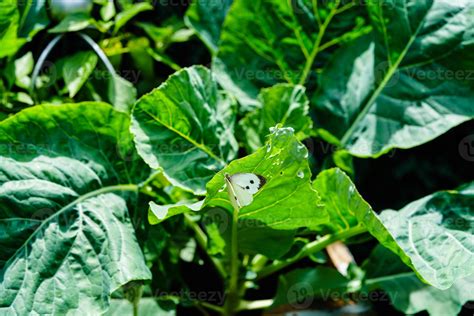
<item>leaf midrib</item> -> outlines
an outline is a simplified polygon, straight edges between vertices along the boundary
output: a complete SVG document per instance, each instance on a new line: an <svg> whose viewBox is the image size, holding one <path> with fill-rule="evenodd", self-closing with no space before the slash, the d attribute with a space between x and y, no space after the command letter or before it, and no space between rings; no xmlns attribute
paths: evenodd
<svg viewBox="0 0 474 316"><path fill-rule="evenodd" d="M349 140L360 123L365 117L372 107L374 103L386 86L390 80L397 70L399 66L405 57L422 28L425 22L428 12L427 11L415 32L411 37L409 41L404 49L396 61L389 69L381 83L373 93L370 98L366 103L361 111L341 139L341 144L346 147Z"/></svg>
<svg viewBox="0 0 474 316"><path fill-rule="evenodd" d="M379 277L369 278L371 279L366 279L365 284L368 285L375 285L381 282L390 281L394 281L400 278L410 277L414 276L418 278L415 272L411 271L409 272L399 273L395 274L387 275Z"/></svg>
<svg viewBox="0 0 474 316"><path fill-rule="evenodd" d="M166 128L179 136L187 141L207 154L214 159L224 164L225 165L226 164L224 160L213 153L208 147L203 144L198 143L194 140L173 127L167 124L166 124L160 119L145 109L143 109L143 112L150 116L151 118Z"/></svg>
<svg viewBox="0 0 474 316"><path fill-rule="evenodd" d="M55 218L79 204L90 198L104 194L119 191L132 191L136 192L138 190L139 186L135 184L119 184L117 185L104 187L87 193L79 197L62 208L44 220L31 234L26 240L15 252L9 259L5 261L5 268L11 260L16 257L21 250L28 245L35 236L40 231Z"/></svg>

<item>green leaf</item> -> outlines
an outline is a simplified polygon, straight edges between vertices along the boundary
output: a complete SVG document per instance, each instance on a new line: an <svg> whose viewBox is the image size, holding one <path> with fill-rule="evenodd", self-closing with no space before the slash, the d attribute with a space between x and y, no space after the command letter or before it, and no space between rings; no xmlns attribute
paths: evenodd
<svg viewBox="0 0 474 316"><path fill-rule="evenodd" d="M226 190L222 190L224 186L224 174L229 174L250 172L259 174L266 178L267 182L254 197L254 201L249 205L242 208L239 213L239 222L257 221L262 226L282 230L291 230L303 227L315 228L328 221L328 216L319 203L320 199L317 192L311 187L311 172L307 162L308 150L296 138L292 128L274 128L265 146L248 156L234 161L218 173L207 185L208 194L203 206L219 206L231 210L233 210ZM313 201L309 205L300 201Z"/></svg>
<svg viewBox="0 0 474 316"><path fill-rule="evenodd" d="M50 22L47 11L47 1L35 1L29 0L22 3L25 5L19 6L21 13L21 20L19 32L19 36L27 38L29 40L40 31L47 27Z"/></svg>
<svg viewBox="0 0 474 316"><path fill-rule="evenodd" d="M337 168L320 172L314 184L315 189L319 192L326 209L330 217L329 223L325 225L330 231L335 232L343 231L362 224L383 245L395 253L423 279L430 284L440 289L447 289L458 279L466 277L473 274L474 258L471 253L469 241L473 235L473 229L469 226L474 205L474 184L456 191L439 192L414 202L397 212L390 210L384 211L379 216L374 213L369 205L360 196L350 178Z"/></svg>
<svg viewBox="0 0 474 316"><path fill-rule="evenodd" d="M206 184L218 170L222 168L237 155L237 143L233 135L235 115L232 100L219 93L213 76L207 68L196 66L179 71L171 76L164 84L138 100L133 110L132 117L132 131L138 151L151 168L155 169L162 168L166 177L172 184L199 194L204 194Z"/></svg>
<svg viewBox="0 0 474 316"><path fill-rule="evenodd" d="M171 44L176 43L185 42L189 40L194 33L191 29L187 29L183 21L173 17L164 21L162 25L158 26L152 23L138 22L137 25L143 29L146 33L152 40L158 54L163 54L166 50Z"/></svg>
<svg viewBox="0 0 474 316"><path fill-rule="evenodd" d="M75 54L66 58L62 66L62 70L63 76L67 89L69 92L69 97L72 98L76 95L88 79L91 74L96 67L98 60L97 55L92 51L82 51Z"/></svg>
<svg viewBox="0 0 474 316"><path fill-rule="evenodd" d="M20 92L16 93L13 93L11 100L30 105L34 105L34 101L32 100L31 96L24 92Z"/></svg>
<svg viewBox="0 0 474 316"><path fill-rule="evenodd" d="M16 2L12 1L1 1L0 6L0 58L13 56L17 51L27 40L23 38L19 38L17 34L19 29L20 17Z"/></svg>
<svg viewBox="0 0 474 316"><path fill-rule="evenodd" d="M85 29L96 22L88 15L83 13L76 13L67 16L57 25L53 28L48 31L51 33L62 33L79 31Z"/></svg>
<svg viewBox="0 0 474 316"><path fill-rule="evenodd" d="M367 272L365 283L369 290L382 289L388 294L395 308L406 314L415 314L425 310L432 316L453 316L458 315L462 307L466 302L474 300L474 279L471 277L457 280L448 290L440 290L421 282L417 276L394 254L382 246L377 246L372 252L367 262L364 263L364 267Z"/></svg>
<svg viewBox="0 0 474 316"><path fill-rule="evenodd" d="M243 220L239 221L238 234L238 241L239 251L245 254L249 254L253 255L260 254L270 259L279 259L288 252L293 244L295 236L295 230L290 229L286 230L274 229L259 221L255 220Z"/></svg>
<svg viewBox="0 0 474 316"><path fill-rule="evenodd" d="M154 225L158 224L167 219L171 217L176 215L185 213L189 211L200 211L203 201L191 202L182 201L176 204L166 205L159 205L153 202L149 202L150 209L148 215L148 219L150 224Z"/></svg>
<svg viewBox="0 0 474 316"><path fill-rule="evenodd" d="M133 227L128 214L127 203L137 189L136 184L147 175L146 167L135 152L129 130L129 117L102 103L91 102L76 104L64 104L60 106L44 105L29 108L5 120L0 125L0 313L32 314L103 313L109 305L109 295L122 285L134 280L147 280L151 277L136 239Z"/></svg>
<svg viewBox="0 0 474 316"><path fill-rule="evenodd" d="M473 48L472 36L474 4L467 0L449 2L441 0L412 2L405 0L396 2L388 1L368 1L368 7L372 22L376 30L374 37L365 38L339 51L320 77L320 89L313 99L318 126L325 128L340 139L341 145L354 155L362 157L377 157L394 148L410 148L428 142L452 128L474 117L474 109L471 102L474 96L474 84L469 80L472 68Z"/></svg>
<svg viewBox="0 0 474 316"><path fill-rule="evenodd" d="M380 214L381 221L399 246L410 259L411 263L419 274L430 284L440 289L447 289L459 279L474 275L474 261L472 240L474 236L474 228L471 224L473 219L474 201L474 182L457 190L451 191L439 192L411 203L399 211L387 210Z"/></svg>
<svg viewBox="0 0 474 316"><path fill-rule="evenodd" d="M293 128L298 139L302 140L308 137L311 132L312 122L310 117L308 116L309 102L305 94L305 88L301 86L294 86L287 84L279 84L269 88L263 89L258 98L262 106L251 112L239 123L245 133L245 139L251 151L255 151L265 143L265 137L269 134L270 128L280 124L283 126Z"/></svg>
<svg viewBox="0 0 474 316"><path fill-rule="evenodd" d="M103 5L100 11L101 18L105 21L109 21L110 20L116 15L116 11L115 6L113 1L106 1Z"/></svg>
<svg viewBox="0 0 474 316"><path fill-rule="evenodd" d="M318 175L313 184L314 189L320 194L322 203L324 207L329 215L330 219L324 226L332 233L340 232L360 225L368 227L370 232L370 227L379 227L383 228L380 221L377 216L373 211L371 207L361 196L348 176L338 168L324 170Z"/></svg>
<svg viewBox="0 0 474 316"><path fill-rule="evenodd" d="M112 74L108 81L107 97L108 97L110 103L114 105L117 110L122 112L129 113L132 107L136 100L137 94L136 89L132 83L116 74Z"/></svg>
<svg viewBox="0 0 474 316"><path fill-rule="evenodd" d="M16 59L14 64L15 66L15 84L19 87L26 89L30 89L31 79L29 76L33 69L34 62L32 53L29 52L17 59Z"/></svg>
<svg viewBox="0 0 474 316"><path fill-rule="evenodd" d="M45 8L45 1L33 1L29 0L18 3L15 1L1 1L0 6L0 58L13 56L21 47L25 43L30 40L37 33L49 24L49 20Z"/></svg>
<svg viewBox="0 0 474 316"><path fill-rule="evenodd" d="M207 46L211 52L215 54L217 52L222 26L228 10L233 2L233 0L222 0L218 1L210 0L204 1L193 1L187 11L185 17L185 21L188 26L194 29L199 37Z"/></svg>
<svg viewBox="0 0 474 316"><path fill-rule="evenodd" d="M208 237L207 247L207 251L210 255L215 256L221 257L229 254L230 250L228 246L230 246L230 229L227 229L229 225L230 221L229 214L227 211L220 209L216 208L205 214L202 221L205 227L205 230ZM239 243L239 247L241 246Z"/></svg>
<svg viewBox="0 0 474 316"><path fill-rule="evenodd" d="M147 37L137 37L136 38L130 39L127 43L127 48L129 49L131 58L132 58L136 68L143 79L147 81L146 86L152 86L155 79L155 74L154 63L153 59L147 51L150 47L150 43ZM134 78L135 83L138 83L138 75L137 78Z"/></svg>
<svg viewBox="0 0 474 316"><path fill-rule="evenodd" d="M130 20L140 13L145 11L152 10L153 10L153 6L149 3L145 2L140 2L142 3L137 3L116 15L115 19L115 23L114 32L115 33L122 27Z"/></svg>
<svg viewBox="0 0 474 316"><path fill-rule="evenodd" d="M288 304L297 309L304 309L309 307L315 298L321 298L326 299L336 294L340 297L346 291L350 281L340 274L335 269L326 267L318 267L316 268L298 269L288 273L280 277L276 295L273 303L272 308Z"/></svg>
<svg viewBox="0 0 474 316"><path fill-rule="evenodd" d="M320 53L328 48L366 33L371 30L364 27L363 7L352 3L342 4L336 8L335 3L341 1L324 1L318 9L315 5L316 1L247 0L236 0L231 7L224 22L217 54L213 61L213 67L220 84L227 90L235 94L245 111L257 105L256 98L261 88L272 86L277 83L303 84L312 75L314 62L323 63L327 57ZM323 10L331 13L324 17L320 16Z"/></svg>
<svg viewBox="0 0 474 316"><path fill-rule="evenodd" d="M159 27L151 23L142 22L138 22L137 25L145 31L147 35L151 38L155 45L159 50L163 50L171 43L170 41L172 36L175 31L175 25L173 24Z"/></svg>

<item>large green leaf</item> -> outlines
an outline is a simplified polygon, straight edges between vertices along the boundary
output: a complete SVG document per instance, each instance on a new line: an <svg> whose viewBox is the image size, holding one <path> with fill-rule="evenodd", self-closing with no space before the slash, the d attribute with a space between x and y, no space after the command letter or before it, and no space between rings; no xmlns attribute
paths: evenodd
<svg viewBox="0 0 474 316"><path fill-rule="evenodd" d="M270 132L270 128L280 124L283 126L293 128L298 139L303 140L311 133L312 121L308 114L309 102L306 96L304 87L285 84L279 84L269 88L263 89L258 98L261 107L249 113L240 123L245 135L245 141L250 150L254 151L265 144L265 138Z"/></svg>
<svg viewBox="0 0 474 316"><path fill-rule="evenodd" d="M204 206L220 206L231 211L232 207L226 190L221 190L224 186L224 173L230 174L250 172L262 175L266 178L267 182L255 196L251 204L242 208L239 213L239 222L250 222L254 221L273 229L290 230L305 227L314 228L328 220L327 214L319 204L320 199L317 192L311 187L311 172L307 162L308 150L295 137L293 129L277 127L273 129L266 145L250 155L234 161L214 176L207 186L207 196L204 202ZM311 201L310 205L300 201Z"/></svg>
<svg viewBox="0 0 474 316"><path fill-rule="evenodd" d="M421 282L417 276L394 254L381 246L377 246L371 254L367 262L364 263L364 267L367 272L365 283L369 290L380 289L384 290L389 296L394 307L406 314L414 314L426 310L433 316L453 316L458 315L463 305L467 302L474 299L474 279L471 277L457 280L450 289L440 290Z"/></svg>
<svg viewBox="0 0 474 316"><path fill-rule="evenodd" d="M206 184L218 170L223 168L226 164L236 156L237 144L233 134L234 128L235 112L232 100L219 93L213 76L208 69L200 66L195 66L177 72L159 87L143 97L137 102L133 110L132 121L132 129L138 151L152 169L162 168L166 176L171 183L198 194L204 194Z"/></svg>
<svg viewBox="0 0 474 316"><path fill-rule="evenodd" d="M220 1L211 0L201 1L203 0L198 0L192 2L186 13L185 20L188 25L193 28L201 39L208 47L212 53L217 53L218 44L220 37L222 25L226 16L228 10L233 2L233 0L218 0Z"/></svg>
<svg viewBox="0 0 474 316"><path fill-rule="evenodd" d="M136 240L127 207L127 201L137 189L135 184L147 174L147 168L135 152L129 128L129 117L114 110L111 106L101 103L90 102L57 106L48 105L32 107L0 123L0 269L0 314L64 314L69 313L98 314L108 309L109 295L120 286L133 280L144 280L152 278Z"/></svg>
<svg viewBox="0 0 474 316"><path fill-rule="evenodd" d="M474 228L472 224L474 217L474 183L456 190L436 193L411 203L399 211L386 210L379 215L385 227L393 237L398 245L410 259L411 263L419 274L430 284L440 289L447 289L458 279L474 275Z"/></svg>
<svg viewBox="0 0 474 316"><path fill-rule="evenodd" d="M456 1L439 0L413 1L409 0L391 1L368 1L368 7L372 22L376 30L374 37L362 39L335 54L320 78L320 88L313 99L318 125L328 130L340 140L341 145L355 155L363 157L378 156L394 148L410 148L424 143L444 133L451 128L474 117L472 102L474 95L474 85L471 80L473 63L473 27L474 3L468 0Z"/></svg>
<svg viewBox="0 0 474 316"><path fill-rule="evenodd" d="M458 279L466 277L474 273L472 250L473 229L470 224L474 207L474 184L457 191L440 192L424 198L410 204L398 212L386 210L379 217L362 198L349 178L340 169L332 169L321 172L313 185L319 193L331 220L325 227L334 232L340 232L362 224L380 243L394 252L424 280L439 289L447 289Z"/></svg>
<svg viewBox="0 0 474 316"><path fill-rule="evenodd" d="M317 1L304 0L298 1L264 0L236 0L227 14L222 31L217 56L213 62L213 67L221 84L229 91L234 93L245 110L257 104L256 98L261 88L272 86L277 83L284 82L295 84L304 84L312 75L315 62L321 64L328 58L322 53L330 47L367 33L370 29L364 27L363 8L354 1L324 1L318 5Z"/></svg>

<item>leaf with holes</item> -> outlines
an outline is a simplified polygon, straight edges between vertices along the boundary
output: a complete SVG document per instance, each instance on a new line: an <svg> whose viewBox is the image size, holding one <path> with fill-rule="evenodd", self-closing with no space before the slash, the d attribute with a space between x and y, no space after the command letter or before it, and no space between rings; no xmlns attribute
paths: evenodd
<svg viewBox="0 0 474 316"><path fill-rule="evenodd" d="M266 178L267 182L254 196L253 202L239 211L239 220L245 228L245 223L283 230L292 230L303 227L315 228L328 221L328 216L319 203L320 199L317 192L311 187L311 172L308 165L308 152L305 146L300 143L295 136L293 129L276 127L272 131L265 146L250 155L232 162L225 168L215 175L207 185L208 193L204 202L204 206L219 206L231 210L232 206L226 190L223 190L224 184L224 174L243 173L247 172L259 174ZM299 201L313 201L309 206Z"/></svg>

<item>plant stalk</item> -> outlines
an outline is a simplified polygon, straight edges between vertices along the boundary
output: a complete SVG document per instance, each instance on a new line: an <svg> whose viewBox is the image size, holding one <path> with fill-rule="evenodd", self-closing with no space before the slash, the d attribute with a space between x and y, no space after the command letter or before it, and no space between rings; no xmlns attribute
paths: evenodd
<svg viewBox="0 0 474 316"><path fill-rule="evenodd" d="M252 310L265 309L271 306L272 305L274 300L272 299L265 299L267 300L247 301L242 301L240 302L239 311L242 310Z"/></svg>
<svg viewBox="0 0 474 316"><path fill-rule="evenodd" d="M196 240L199 245L203 250L206 254L208 254L207 249L207 241L208 243L207 237L203 230L199 226L188 214L184 214L184 218L187 225L194 231ZM215 268L221 277L221 278L225 279L227 275L226 271L221 262L217 259L209 255L209 260L213 263Z"/></svg>
<svg viewBox="0 0 474 316"><path fill-rule="evenodd" d="M234 205L232 221L231 243L230 274L230 278L226 301L224 308L225 315L229 316L235 314L239 307L240 303L240 298L238 282L239 272L238 242L238 219L239 209Z"/></svg>
<svg viewBox="0 0 474 316"><path fill-rule="evenodd" d="M317 37L316 41L311 52L310 56L306 62L302 75L300 78L299 83L300 85L304 85L310 73L313 64L317 56L320 51L320 47L327 28L329 25L332 19L336 14L341 0L336 0L334 7L331 11L328 16L320 27Z"/></svg>
<svg viewBox="0 0 474 316"><path fill-rule="evenodd" d="M318 252L322 250L329 245L336 241L343 240L363 233L367 231L366 227L361 226L357 226L352 228L345 230L339 233L326 235L314 241L309 243L303 247L299 253L293 257L283 261L277 261L270 265L262 269L258 274L256 279L261 279L266 277L296 262L306 257L311 254Z"/></svg>

